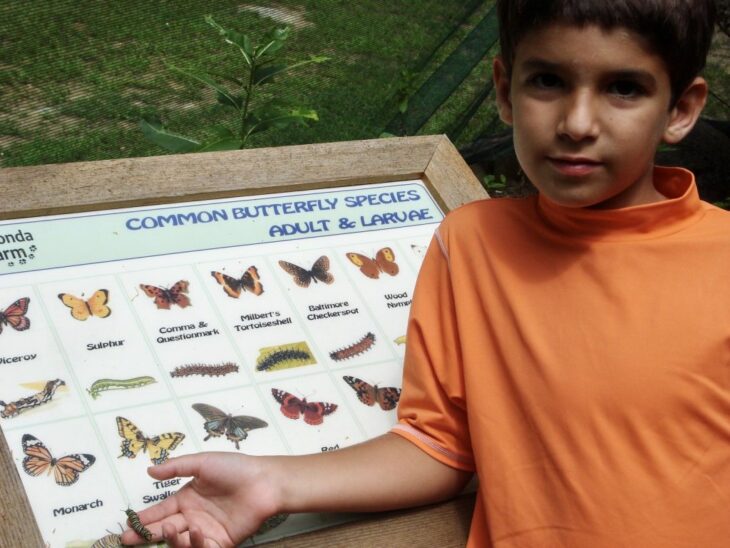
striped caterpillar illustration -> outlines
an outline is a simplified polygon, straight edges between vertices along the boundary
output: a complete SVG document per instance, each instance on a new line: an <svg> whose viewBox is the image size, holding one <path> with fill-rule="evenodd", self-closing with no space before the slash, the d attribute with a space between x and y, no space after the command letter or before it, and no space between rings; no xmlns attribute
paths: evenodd
<svg viewBox="0 0 730 548"><path fill-rule="evenodd" d="M367 351L375 344L375 335L371 332L369 332L359 340L359 341L339 350L334 351L329 354L334 361L340 361L354 357Z"/></svg>
<svg viewBox="0 0 730 548"><path fill-rule="evenodd" d="M93 543L90 548L118 548L123 546L121 539L121 535L112 533L100 538Z"/></svg>
<svg viewBox="0 0 730 548"><path fill-rule="evenodd" d="M0 404L5 408L0 413L0 417L5 418L9 418L14 417L27 410L41 405L51 401L58 387L66 384L62 379L56 379L47 382L43 390L30 396L8 403L0 400Z"/></svg>
<svg viewBox="0 0 730 548"><path fill-rule="evenodd" d="M128 517L128 521L132 529L139 535L147 541L151 541L153 535L149 530L142 525L136 512L130 508L124 510Z"/></svg>
<svg viewBox="0 0 730 548"><path fill-rule="evenodd" d="M87 391L91 396L94 399L98 398L101 392L112 390L120 390L136 388L158 382L153 377L149 376L142 376L128 379L100 379L94 382Z"/></svg>
<svg viewBox="0 0 730 548"><path fill-rule="evenodd" d="M227 362L220 364L192 364L181 366L176 368L170 373L171 377L184 377L196 375L207 376L221 376L233 373L238 372L239 366L232 362Z"/></svg>
<svg viewBox="0 0 730 548"><path fill-rule="evenodd" d="M267 518L256 532L255 535L261 535L279 526L289 517L289 513L279 513Z"/></svg>
<svg viewBox="0 0 730 548"><path fill-rule="evenodd" d="M305 341L283 345L261 348L256 363L256 371L274 371L284 369L299 367L316 363L311 351Z"/></svg>

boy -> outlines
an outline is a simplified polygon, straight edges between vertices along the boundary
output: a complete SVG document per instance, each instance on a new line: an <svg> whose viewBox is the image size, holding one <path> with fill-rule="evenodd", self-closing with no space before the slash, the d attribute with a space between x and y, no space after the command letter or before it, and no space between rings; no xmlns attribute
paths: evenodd
<svg viewBox="0 0 730 548"><path fill-rule="evenodd" d="M215 453L179 457L150 470L152 477L194 476L176 495L139 514L150 530L174 546L231 546L249 536L267 516L278 512L383 510L432 502L456 495L476 471L479 489L468 546L715 547L730 545L730 298L726 275L730 272L730 215L699 200L692 174L679 168L654 168L654 154L660 142L675 144L691 130L704 105L708 87L700 76L712 33L714 10L710 0L499 0L502 54L493 64L500 118L513 125L515 149L524 173L540 191L538 197L473 202L450 214L439 228L422 267L411 312L399 422L391 433L361 445L328 454L297 457L260 457ZM128 544L139 538L129 531L122 537Z"/></svg>

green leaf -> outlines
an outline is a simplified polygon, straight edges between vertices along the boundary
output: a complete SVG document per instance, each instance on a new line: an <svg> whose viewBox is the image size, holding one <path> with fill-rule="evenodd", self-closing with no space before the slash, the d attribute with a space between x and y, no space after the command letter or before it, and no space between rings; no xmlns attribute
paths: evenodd
<svg viewBox="0 0 730 548"><path fill-rule="evenodd" d="M224 125L218 125L214 126L210 128L211 133L218 139L223 139L234 138L235 136L234 132L231 129Z"/></svg>
<svg viewBox="0 0 730 548"><path fill-rule="evenodd" d="M223 138L206 143L197 151L200 152L224 151L233 150L238 150L242 148L243 143L241 139L235 138Z"/></svg>
<svg viewBox="0 0 730 548"><path fill-rule="evenodd" d="M217 30L227 43L234 45L238 47L247 63L250 65L254 52L250 39L247 35L233 30L229 30L216 23L211 15L206 15L205 20L207 23Z"/></svg>
<svg viewBox="0 0 730 548"><path fill-rule="evenodd" d="M167 131L160 123L153 121L148 121L144 119L140 121L140 127L143 133L148 140L172 152L180 153L193 152L200 148L200 143L192 139Z"/></svg>
<svg viewBox="0 0 730 548"><path fill-rule="evenodd" d="M283 27L278 27L273 29L270 33L270 37L272 40L283 41L287 40L289 36L291 29L288 25Z"/></svg>
<svg viewBox="0 0 730 548"><path fill-rule="evenodd" d="M315 110L298 107L292 107L286 108L278 107L270 108L260 109L247 118L245 125L247 136L273 128L282 129L294 124L305 125L318 121L318 116Z"/></svg>
<svg viewBox="0 0 730 548"><path fill-rule="evenodd" d="M331 59L325 56L311 56L310 58L290 65L278 64L280 65L269 65L257 67L254 71L253 76L253 80L254 84L262 84L269 83L273 80L274 76L278 75L284 72L292 70L308 64L317 63L322 63Z"/></svg>
<svg viewBox="0 0 730 548"><path fill-rule="evenodd" d="M283 43L274 40L262 45L255 48L253 58L257 59L265 55L274 53L282 47Z"/></svg>
<svg viewBox="0 0 730 548"><path fill-rule="evenodd" d="M235 84L241 87L245 85L245 83L242 79L229 75L216 71L208 71L209 76L213 76L225 81Z"/></svg>
<svg viewBox="0 0 730 548"><path fill-rule="evenodd" d="M275 75L284 71L288 68L287 65L279 64L281 65L272 65L256 67L252 75L252 81L254 85L260 84L265 82L270 83Z"/></svg>
<svg viewBox="0 0 730 548"><path fill-rule="evenodd" d="M217 102L226 106L230 106L235 108L239 110L243 107L243 95L225 95L219 92L217 94Z"/></svg>
<svg viewBox="0 0 730 548"><path fill-rule="evenodd" d="M284 46L284 42L288 39L290 31L290 27L287 26L273 29L269 35L267 44L255 48L253 57L258 58L267 55L272 55L278 51Z"/></svg>
<svg viewBox="0 0 730 548"><path fill-rule="evenodd" d="M330 60L331 58L327 56L317 55L311 55L309 59L298 64L315 63L322 63Z"/></svg>
<svg viewBox="0 0 730 548"><path fill-rule="evenodd" d="M237 103L235 96L230 93L226 88L219 84L209 76L207 74L190 72L173 65L167 65L170 69L191 78L201 82L207 85L227 99L231 106L235 106Z"/></svg>

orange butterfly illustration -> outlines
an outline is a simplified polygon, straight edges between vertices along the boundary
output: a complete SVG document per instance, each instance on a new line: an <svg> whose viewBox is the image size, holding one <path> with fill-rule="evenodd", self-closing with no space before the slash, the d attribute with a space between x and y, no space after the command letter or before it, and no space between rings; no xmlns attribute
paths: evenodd
<svg viewBox="0 0 730 548"><path fill-rule="evenodd" d="M281 405L280 410L286 417L295 420L302 416L305 423L312 425L318 425L323 423L324 417L334 412L339 407L335 404L322 402L307 402L306 398L301 399L285 391L274 388L272 388L272 395Z"/></svg>
<svg viewBox="0 0 730 548"><path fill-rule="evenodd" d="M140 284L140 287L147 296L154 299L154 303L158 309L164 309L169 310L172 304L175 304L182 308L184 308L191 305L190 298L184 293L188 293L189 282L185 280L180 280L168 289L158 287L152 285Z"/></svg>
<svg viewBox="0 0 730 548"><path fill-rule="evenodd" d="M365 405L372 406L376 403L384 410L391 410L396 407L400 397L401 389L394 387L385 387L381 388L376 385L371 385L361 379L350 376L343 376L344 380L352 389L356 391L358 399Z"/></svg>
<svg viewBox="0 0 730 548"><path fill-rule="evenodd" d="M375 279L379 278L380 272L383 272L391 276L397 275L399 271L399 267L395 262L395 256L393 251L390 247L386 247L379 250L376 255L375 260L364 255L352 252L346 253L347 258L355 265L359 267L361 272L367 277Z"/></svg>
<svg viewBox="0 0 730 548"><path fill-rule="evenodd" d="M27 330L30 326L30 321L25 315L27 312L30 299L27 297L23 297L16 301L0 313L0 333L2 333L3 325L8 325L18 331L22 331Z"/></svg>
<svg viewBox="0 0 730 548"><path fill-rule="evenodd" d="M306 269L294 264L281 260L277 262L281 268L291 275L295 283L301 287L305 288L309 286L312 280L316 283L320 281L326 284L332 284L334 281L334 276L328 272L330 266L330 262L328 257L324 255L316 259L310 271Z"/></svg>
<svg viewBox="0 0 730 548"><path fill-rule="evenodd" d="M93 293L87 301L83 299L67 293L61 293L57 296L65 306L69 307L72 317L83 322L91 316L95 316L101 318L107 318L111 313L111 309L107 305L109 292L105 289L100 289Z"/></svg>
<svg viewBox="0 0 730 548"><path fill-rule="evenodd" d="M22 443L23 450L26 455L22 464L24 471L32 476L37 476L45 472L49 474L53 471L55 482L62 486L69 486L75 483L79 478L79 474L89 468L96 460L94 456L89 454L75 454L67 455L57 459L52 457L50 452L41 441L29 434L23 434Z"/></svg>
<svg viewBox="0 0 730 548"><path fill-rule="evenodd" d="M264 291L263 285L261 284L257 269L253 264L246 270L240 278L235 278L217 271L211 271L211 274L220 285L228 296L234 298L238 298L242 291L247 291L252 293L257 296L261 295Z"/></svg>

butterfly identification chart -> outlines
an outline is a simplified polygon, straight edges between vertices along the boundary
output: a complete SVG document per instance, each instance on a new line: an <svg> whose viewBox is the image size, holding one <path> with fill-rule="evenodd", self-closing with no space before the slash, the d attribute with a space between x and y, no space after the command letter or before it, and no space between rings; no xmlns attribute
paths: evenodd
<svg viewBox="0 0 730 548"><path fill-rule="evenodd" d="M290 455L334 451L384 433L394 424L399 399L408 312L421 259L443 214L421 180L32 218L0 222L0 425L42 534L51 547L78 548L118 534L130 508L139 511L173 494L185 480L154 481L145 468L175 456L208 450ZM324 516L276 516L267 521L252 543L322 525Z"/></svg>

